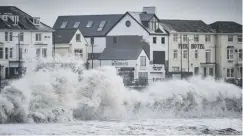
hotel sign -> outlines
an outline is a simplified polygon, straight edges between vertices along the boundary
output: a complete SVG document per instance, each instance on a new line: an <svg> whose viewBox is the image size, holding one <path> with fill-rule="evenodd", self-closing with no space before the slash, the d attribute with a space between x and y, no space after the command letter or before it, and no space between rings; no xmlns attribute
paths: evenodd
<svg viewBox="0 0 243 136"><path fill-rule="evenodd" d="M126 61L112 61L112 66L128 66L128 62Z"/></svg>
<svg viewBox="0 0 243 136"><path fill-rule="evenodd" d="M191 44L191 49L205 49L205 48L204 44ZM188 49L188 44L178 44L178 49L182 49L180 48L184 49Z"/></svg>

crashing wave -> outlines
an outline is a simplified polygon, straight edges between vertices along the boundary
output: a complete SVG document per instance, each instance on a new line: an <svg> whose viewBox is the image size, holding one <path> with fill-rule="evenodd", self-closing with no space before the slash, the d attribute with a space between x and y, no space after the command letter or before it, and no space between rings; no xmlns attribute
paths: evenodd
<svg viewBox="0 0 243 136"><path fill-rule="evenodd" d="M104 67L92 70L83 70L80 76L80 65L67 67L58 64L58 67L43 66L36 71L27 73L23 78L13 82L10 86L4 88L0 94L0 123L17 122L65 122L79 119L83 120L106 119L124 119L139 118L141 119L171 117L175 118L186 117L218 117L241 116L242 110L242 104L241 89L231 84L228 84L222 81L216 81L212 79L202 79L199 77L193 77L187 80L173 80L157 82L152 84L147 88L141 92L129 89L124 87L122 78L116 74L116 69L112 67Z"/></svg>

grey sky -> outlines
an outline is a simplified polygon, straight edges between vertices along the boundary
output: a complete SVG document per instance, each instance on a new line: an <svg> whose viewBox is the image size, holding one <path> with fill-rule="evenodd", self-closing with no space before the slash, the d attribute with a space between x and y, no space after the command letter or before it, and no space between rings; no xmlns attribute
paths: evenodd
<svg viewBox="0 0 243 136"><path fill-rule="evenodd" d="M96 14L105 14L124 13L127 11L142 11L142 6L156 6L157 10L157 16L162 19L179 19L198 20L202 20L207 23L211 23L215 21L234 21L242 24L242 0L0 0L0 6L11 5L16 6L32 16L41 17L41 21L51 26L55 23L57 16L62 15L73 15Z"/></svg>

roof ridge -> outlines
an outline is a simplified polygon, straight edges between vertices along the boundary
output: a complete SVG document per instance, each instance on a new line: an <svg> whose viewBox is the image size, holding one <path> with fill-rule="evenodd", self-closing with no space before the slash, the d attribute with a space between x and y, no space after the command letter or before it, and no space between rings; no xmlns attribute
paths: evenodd
<svg viewBox="0 0 243 136"><path fill-rule="evenodd" d="M119 15L124 15L126 13L122 14L95 14L91 15L93 14L87 15L89 14L81 15L61 15L57 17L64 17L77 16L75 17L80 16L106 16Z"/></svg>

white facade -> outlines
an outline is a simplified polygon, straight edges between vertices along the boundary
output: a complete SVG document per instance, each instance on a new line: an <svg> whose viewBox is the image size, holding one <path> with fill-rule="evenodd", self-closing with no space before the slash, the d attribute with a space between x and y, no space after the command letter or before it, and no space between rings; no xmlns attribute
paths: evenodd
<svg viewBox="0 0 243 136"><path fill-rule="evenodd" d="M150 45L150 62L153 62L153 51L164 51L165 53L165 60L168 60L167 56L168 40L168 36L164 29L163 29L161 25L160 27L164 33L165 34L150 34L148 30L143 27L136 21L134 19L130 14L126 14L113 28L107 35L110 36L129 35L135 35L142 36L145 41ZM160 67L164 68L159 71L150 71L152 72L152 76L150 76L150 79L156 78L161 77L159 78L164 78L165 72L165 68L164 70L165 65L156 65L156 66L151 63L150 68L151 69L153 69L153 67L157 67L162 68ZM127 21L129 21L131 25L129 27L125 25ZM164 43L161 43L161 38L163 37L164 39ZM155 37L156 37L156 41L154 44L153 39Z"/></svg>
<svg viewBox="0 0 243 136"><path fill-rule="evenodd" d="M88 53L87 55L88 49L88 45L87 41L83 36L81 32L77 29L77 30L73 36L72 37L69 43L55 44L55 53L61 56L65 56L70 55L74 57L78 60L83 60L81 61L85 62L87 61ZM80 36L80 40L78 40L77 41L76 36Z"/></svg>
<svg viewBox="0 0 243 136"><path fill-rule="evenodd" d="M19 54L18 41L19 41L18 37L19 33L23 34L20 39L23 37L23 40L20 40L20 46L22 53L21 61L23 61L29 58L33 58L37 57L44 58L52 57L52 31L45 32L41 31L33 31L29 30L29 31L18 30L14 30L4 29L5 30L0 30L0 43L1 41L0 48L0 62L3 67L1 72L2 78L9 76L9 73L13 72L12 69L10 68L15 68L14 71L16 74L17 72L18 62L19 58ZM23 67L25 67L24 64Z"/></svg>
<svg viewBox="0 0 243 136"><path fill-rule="evenodd" d="M114 66L117 70L118 73L119 71L119 69L122 68L134 68L134 79L139 79L139 73L147 73L147 79L151 79L150 74L150 70L149 59L144 51L142 50L140 54L137 59L133 60L101 60L100 63L101 66ZM145 65L141 65L140 61L141 57L146 57Z"/></svg>
<svg viewBox="0 0 243 136"><path fill-rule="evenodd" d="M168 48L169 54L169 72L176 74L180 73L182 67L182 72L190 72L194 75L209 76L215 76L215 45L216 43L215 38L215 34L213 33L191 33L193 32L187 33L181 33L173 32L170 34L169 41L169 50ZM198 36L199 40L196 40ZM188 43L189 45L189 50L188 47ZM182 46L182 51L181 48L181 44Z"/></svg>
<svg viewBox="0 0 243 136"><path fill-rule="evenodd" d="M218 65L217 69L219 78L241 78L242 74L242 34L240 33L227 33L229 34L224 33L225 34L221 33L217 34L217 53L216 51Z"/></svg>

